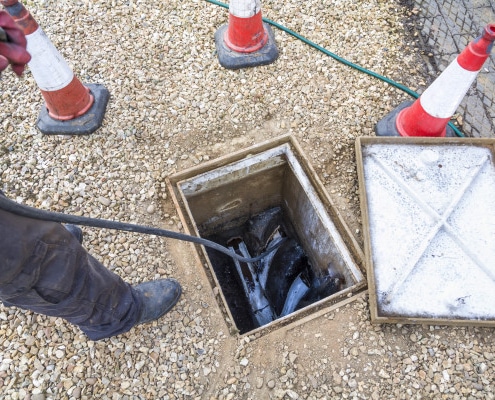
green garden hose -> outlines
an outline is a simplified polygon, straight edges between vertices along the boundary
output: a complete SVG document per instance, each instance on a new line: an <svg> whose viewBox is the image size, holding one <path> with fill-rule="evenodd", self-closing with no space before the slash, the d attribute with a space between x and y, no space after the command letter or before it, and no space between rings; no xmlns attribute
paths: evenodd
<svg viewBox="0 0 495 400"><path fill-rule="evenodd" d="M384 76L353 63L341 57L295 32L280 24L264 17L263 21L287 33L301 41L331 57L343 64L380 80L392 86L397 88L415 98L415 99L419 98L419 94L404 85ZM448 124L458 137L464 137L464 135L451 121ZM205 0L208 2L215 5L228 9L228 5L215 0Z"/></svg>

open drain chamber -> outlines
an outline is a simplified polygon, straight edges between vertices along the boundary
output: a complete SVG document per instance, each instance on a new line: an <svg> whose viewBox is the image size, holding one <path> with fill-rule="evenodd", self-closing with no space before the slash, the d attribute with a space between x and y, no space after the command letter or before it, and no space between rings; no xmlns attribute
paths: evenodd
<svg viewBox="0 0 495 400"><path fill-rule="evenodd" d="M372 323L418 323L429 324L495 326L495 204L495 139L449 138L363 138L357 139L356 148L371 315Z"/></svg>
<svg viewBox="0 0 495 400"><path fill-rule="evenodd" d="M217 299L222 310L233 331L242 334L277 328L305 317L309 318L324 308L348 299L365 287L366 281L360 269L362 262L361 251L296 142L291 136L283 136L172 175L167 181L186 231L214 241L248 257L254 257L279 241L283 242L270 256L256 263L242 263L214 250L198 246L198 254L213 287L219 288Z"/></svg>

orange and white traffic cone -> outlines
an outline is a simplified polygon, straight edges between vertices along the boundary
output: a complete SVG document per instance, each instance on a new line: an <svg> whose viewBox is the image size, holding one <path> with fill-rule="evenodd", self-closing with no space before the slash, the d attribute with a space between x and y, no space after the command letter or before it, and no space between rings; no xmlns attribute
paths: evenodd
<svg viewBox="0 0 495 400"><path fill-rule="evenodd" d="M70 135L89 134L95 131L101 126L109 96L108 90L100 84L91 84L84 86L74 74L69 66L51 42L27 9L17 0L0 0L0 2L22 29L27 39L27 50L31 56L31 61L27 64L42 94L45 101L37 121L38 129L45 134L61 134Z"/></svg>
<svg viewBox="0 0 495 400"><path fill-rule="evenodd" d="M269 25L262 21L261 4L261 0L231 0L229 6L229 23L219 28L215 34L215 43L219 61L222 66L229 69L236 69L269 64L276 60L278 56L278 50L276 46L274 35Z"/></svg>
<svg viewBox="0 0 495 400"><path fill-rule="evenodd" d="M410 136L433 137L445 137L447 133L447 124L455 112L486 60L489 56L495 40L495 24L489 24L483 30L481 36L471 42L414 103L406 102L401 104L378 123L375 129L377 136Z"/></svg>

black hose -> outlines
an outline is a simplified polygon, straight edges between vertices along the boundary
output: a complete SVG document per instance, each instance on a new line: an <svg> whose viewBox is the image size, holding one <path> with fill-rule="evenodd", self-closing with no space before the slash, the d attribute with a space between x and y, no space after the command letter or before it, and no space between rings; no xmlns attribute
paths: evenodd
<svg viewBox="0 0 495 400"><path fill-rule="evenodd" d="M17 203L0 194L0 208L11 213L21 216L34 219L62 223L85 226L141 233L149 235L155 235L194 243L209 247L225 254L242 262L249 263L253 263L261 260L281 245L283 241L273 246L269 246L266 251L256 257L250 258L244 257L217 243L203 238L163 229L116 221L87 217L48 211L31 207Z"/></svg>

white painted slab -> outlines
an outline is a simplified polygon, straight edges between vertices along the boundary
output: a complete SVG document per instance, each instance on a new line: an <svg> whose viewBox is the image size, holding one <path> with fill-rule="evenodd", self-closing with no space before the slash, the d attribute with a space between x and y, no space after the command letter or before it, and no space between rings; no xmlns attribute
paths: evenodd
<svg viewBox="0 0 495 400"><path fill-rule="evenodd" d="M379 315L389 317L469 319L491 320L495 318L495 169L492 155L489 149L482 146L458 145L374 144L363 146L363 166L367 200L370 242L378 309Z"/></svg>

